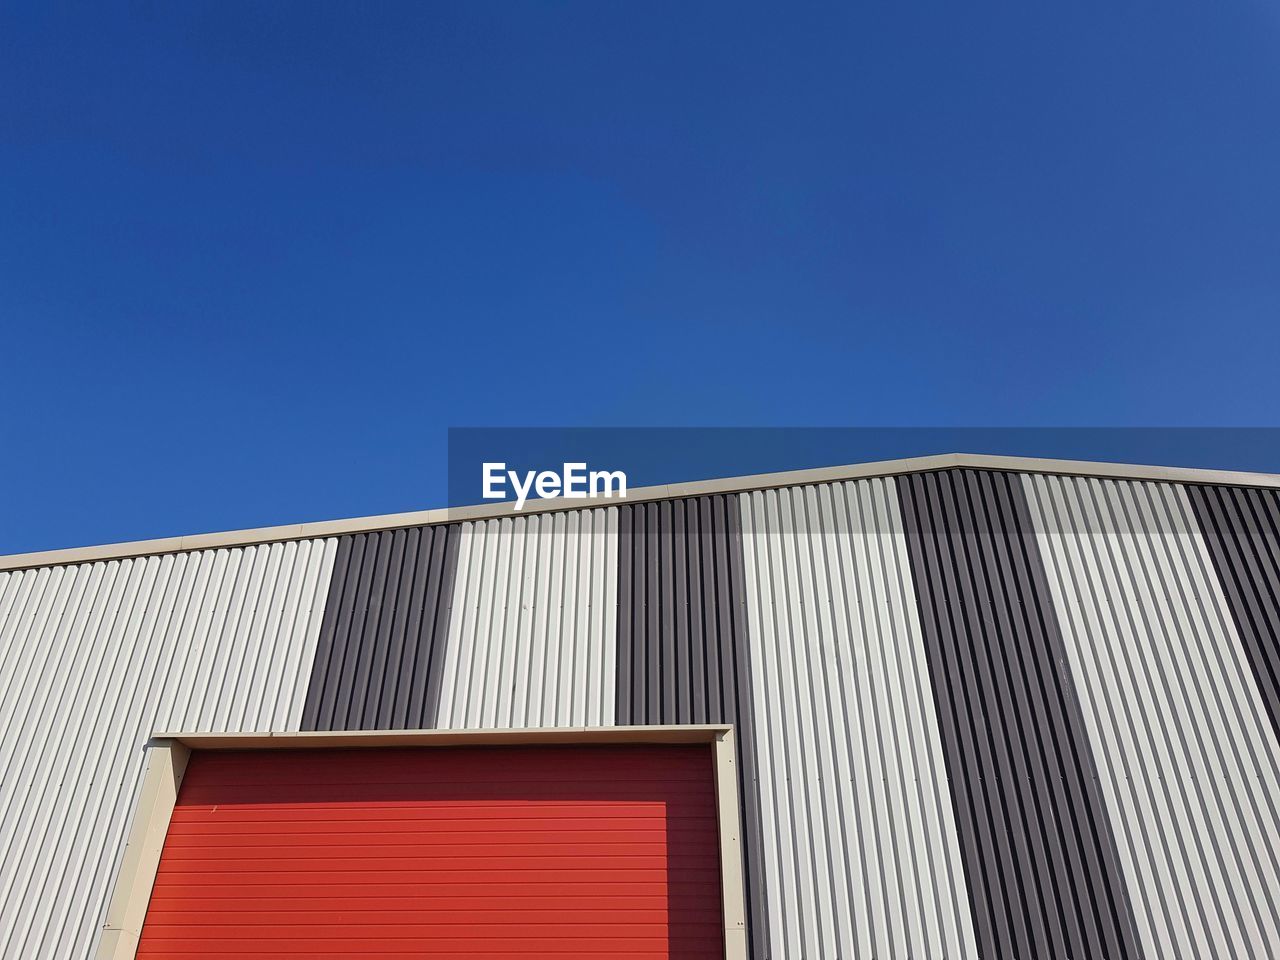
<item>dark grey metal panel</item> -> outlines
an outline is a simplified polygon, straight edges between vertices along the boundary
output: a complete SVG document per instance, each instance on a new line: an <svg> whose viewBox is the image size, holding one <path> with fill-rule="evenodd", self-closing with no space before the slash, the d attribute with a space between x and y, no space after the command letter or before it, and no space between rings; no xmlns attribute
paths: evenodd
<svg viewBox="0 0 1280 960"><path fill-rule="evenodd" d="M768 943L763 877L763 854L752 701L741 522L737 495L722 495L622 506L619 527L618 654L617 723L625 724L732 723L736 729L740 799L745 842L744 870L748 904L748 935L752 957L766 958Z"/></svg>
<svg viewBox="0 0 1280 960"><path fill-rule="evenodd" d="M975 470L950 470L897 478L903 518L980 952L983 958L1140 957L1132 911L1106 809L1098 790L1095 764L1019 476Z"/></svg>
<svg viewBox="0 0 1280 960"><path fill-rule="evenodd" d="M317 730L422 728L435 726L457 562L460 525L450 524L356 534L340 538L302 720L302 729Z"/></svg>
<svg viewBox="0 0 1280 960"><path fill-rule="evenodd" d="M1203 534L1274 731L1280 738L1280 490L1214 486L1191 486L1186 489Z"/></svg>

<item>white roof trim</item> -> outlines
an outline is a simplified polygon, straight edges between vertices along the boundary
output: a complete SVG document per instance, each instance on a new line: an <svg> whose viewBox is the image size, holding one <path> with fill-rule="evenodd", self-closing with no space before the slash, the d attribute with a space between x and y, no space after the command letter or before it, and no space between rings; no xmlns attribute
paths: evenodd
<svg viewBox="0 0 1280 960"><path fill-rule="evenodd" d="M0 571L215 548L322 537L379 530L587 508L677 498L914 473L959 467L1019 472L1188 483L1280 488L1280 475L1203 469L956 453L653 486L629 490L626 497L528 501L518 515L511 501L347 519L333 520L0 556Z"/></svg>

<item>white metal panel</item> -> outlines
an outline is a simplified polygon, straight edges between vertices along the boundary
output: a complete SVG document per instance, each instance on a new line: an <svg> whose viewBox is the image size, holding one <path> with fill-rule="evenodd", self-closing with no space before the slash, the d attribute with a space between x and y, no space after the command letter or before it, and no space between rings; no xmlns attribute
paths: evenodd
<svg viewBox="0 0 1280 960"><path fill-rule="evenodd" d="M896 490L891 478L754 492L741 497L767 893L773 958L971 958L977 955L959 847Z"/></svg>
<svg viewBox="0 0 1280 960"><path fill-rule="evenodd" d="M297 730L335 552L336 539L298 541L0 573L0 843L0 958L86 958L94 947L143 767L143 743L155 730L260 731Z"/></svg>
<svg viewBox="0 0 1280 960"><path fill-rule="evenodd" d="M463 525L437 724L441 728L495 728L615 724L618 521L617 507L480 521Z"/></svg>
<svg viewBox="0 0 1280 960"><path fill-rule="evenodd" d="M1077 683L1140 932L1148 956L1166 958L1266 958L1280 956L1280 866L1277 861L1280 833L1280 751L1184 489L1176 485L1066 477L1026 476L1024 482Z"/></svg>

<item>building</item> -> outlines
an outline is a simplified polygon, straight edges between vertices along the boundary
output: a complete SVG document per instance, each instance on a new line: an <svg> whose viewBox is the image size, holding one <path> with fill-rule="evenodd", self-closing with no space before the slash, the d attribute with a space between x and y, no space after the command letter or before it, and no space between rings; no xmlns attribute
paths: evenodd
<svg viewBox="0 0 1280 960"><path fill-rule="evenodd" d="M507 504L16 556L0 560L0 956L10 958L298 955L585 956L602 949L639 956L787 958L1265 958L1280 952L1280 476L949 454L945 456L635 490L624 502Z"/></svg>

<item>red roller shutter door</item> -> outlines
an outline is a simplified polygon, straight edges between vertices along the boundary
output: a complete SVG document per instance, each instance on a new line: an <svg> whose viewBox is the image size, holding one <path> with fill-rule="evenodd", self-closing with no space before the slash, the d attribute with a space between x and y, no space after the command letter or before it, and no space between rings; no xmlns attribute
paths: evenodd
<svg viewBox="0 0 1280 960"><path fill-rule="evenodd" d="M707 958L723 956L717 827L711 752L707 746L622 745L196 752L188 765L161 858L137 956L144 958L352 957L562 957Z"/></svg>

